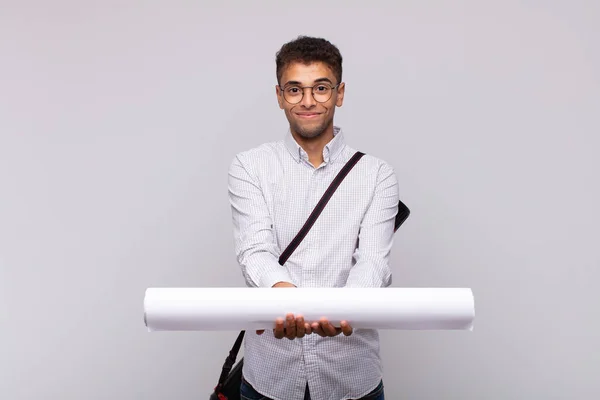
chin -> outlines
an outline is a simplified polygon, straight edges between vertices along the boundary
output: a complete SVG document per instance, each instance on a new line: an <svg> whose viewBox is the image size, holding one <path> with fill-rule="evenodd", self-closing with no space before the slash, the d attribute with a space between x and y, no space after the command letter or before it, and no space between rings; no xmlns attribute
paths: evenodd
<svg viewBox="0 0 600 400"><path fill-rule="evenodd" d="M327 130L328 124L316 126L302 126L298 124L294 124L294 130L302 137L306 139L316 138L322 135Z"/></svg>
<svg viewBox="0 0 600 400"><path fill-rule="evenodd" d="M309 139L315 138L321 136L324 132L324 130L316 130L296 129L297 133L304 138Z"/></svg>

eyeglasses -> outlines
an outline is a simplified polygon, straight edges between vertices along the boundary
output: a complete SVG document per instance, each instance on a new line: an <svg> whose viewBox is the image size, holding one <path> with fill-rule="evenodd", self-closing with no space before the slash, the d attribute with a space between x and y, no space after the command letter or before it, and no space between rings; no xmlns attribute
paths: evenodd
<svg viewBox="0 0 600 400"><path fill-rule="evenodd" d="M279 87L282 91L284 99L291 104L298 104L303 100L304 94L304 89L311 89L312 95L316 102L322 103L327 102L331 97L334 90L338 88L339 84L333 86L327 83L318 83L313 86L308 86L304 87L295 85L290 85L283 88Z"/></svg>

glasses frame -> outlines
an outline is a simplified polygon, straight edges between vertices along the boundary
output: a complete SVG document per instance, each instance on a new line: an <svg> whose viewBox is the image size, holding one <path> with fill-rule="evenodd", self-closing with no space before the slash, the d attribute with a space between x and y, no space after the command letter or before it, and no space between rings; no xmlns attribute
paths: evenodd
<svg viewBox="0 0 600 400"><path fill-rule="evenodd" d="M314 100L318 103L325 103L330 100L332 96L334 91L337 90L341 83L341 82L332 87L330 97L324 101L320 101L315 98L314 88L319 85L321 85L325 82L319 82L312 86L299 86L291 85L289 86L297 87L302 89L302 95L299 101L294 103L288 101L284 93L285 93L284 88L279 85L278 86L281 92L281 95L286 102L293 105L300 104L304 97L305 93L305 89L311 89L311 94Z"/></svg>

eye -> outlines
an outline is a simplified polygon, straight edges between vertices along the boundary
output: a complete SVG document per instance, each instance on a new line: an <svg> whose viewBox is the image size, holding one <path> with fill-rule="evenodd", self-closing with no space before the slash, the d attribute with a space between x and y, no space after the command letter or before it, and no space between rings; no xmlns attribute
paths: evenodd
<svg viewBox="0 0 600 400"><path fill-rule="evenodd" d="M320 92L325 92L329 90L329 87L325 85L321 85L317 86L316 90Z"/></svg>
<svg viewBox="0 0 600 400"><path fill-rule="evenodd" d="M286 92L290 93L291 94L296 94L300 92L300 88L292 86L293 87L290 87L286 88Z"/></svg>

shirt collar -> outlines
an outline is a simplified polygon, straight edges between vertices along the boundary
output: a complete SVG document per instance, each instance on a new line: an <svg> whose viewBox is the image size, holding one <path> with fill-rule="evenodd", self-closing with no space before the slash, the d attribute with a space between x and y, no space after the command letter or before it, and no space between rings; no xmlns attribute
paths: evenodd
<svg viewBox="0 0 600 400"><path fill-rule="evenodd" d="M344 135L342 130L339 126L334 126L333 131L334 137L330 142L326 144L323 150L323 158L325 163L329 163L334 162L341 152L345 145ZM304 150L297 142L294 138L289 128L285 138L285 144L288 150L296 162L300 163L302 159L308 161L308 155Z"/></svg>

